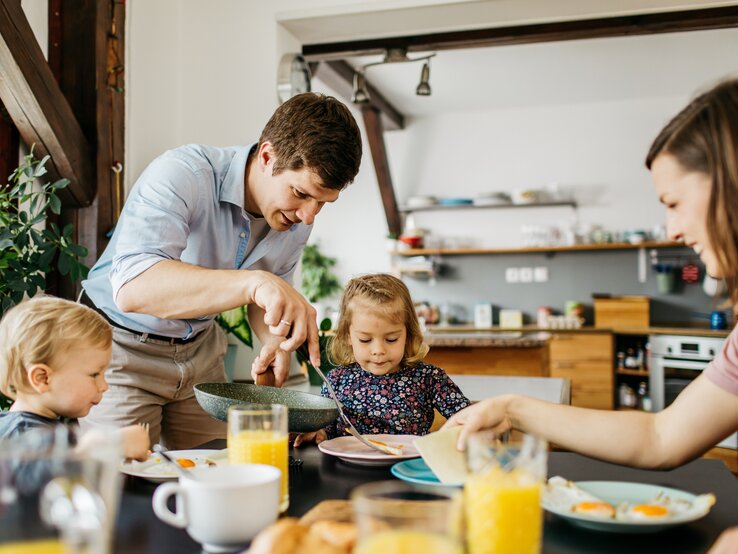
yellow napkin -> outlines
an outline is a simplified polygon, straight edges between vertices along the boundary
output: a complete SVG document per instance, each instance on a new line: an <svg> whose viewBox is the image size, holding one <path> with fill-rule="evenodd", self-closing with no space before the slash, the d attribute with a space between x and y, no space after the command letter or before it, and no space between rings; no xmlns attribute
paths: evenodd
<svg viewBox="0 0 738 554"><path fill-rule="evenodd" d="M443 484L462 485L467 478L468 472L466 465L465 453L457 450L456 445L461 428L457 426L428 434L412 441L425 462Z"/></svg>

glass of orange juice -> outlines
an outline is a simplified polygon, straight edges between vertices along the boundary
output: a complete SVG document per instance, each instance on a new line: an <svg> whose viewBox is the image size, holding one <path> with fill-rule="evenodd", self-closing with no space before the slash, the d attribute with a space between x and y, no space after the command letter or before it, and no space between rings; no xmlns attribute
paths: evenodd
<svg viewBox="0 0 738 554"><path fill-rule="evenodd" d="M286 406L278 404L243 404L228 408L227 423L228 430L227 441L229 463L255 463L271 465L281 470L281 487L282 499L279 511L284 512L289 507L288 468L288 410Z"/></svg>
<svg viewBox="0 0 738 554"><path fill-rule="evenodd" d="M540 552L542 535L543 517L540 502L542 488L546 478L547 451L548 447L545 441L534 436L521 434L520 438L503 440L491 430L471 434L467 444L467 462L470 473L464 487L467 550L468 554L532 554Z"/></svg>
<svg viewBox="0 0 738 554"><path fill-rule="evenodd" d="M459 490L415 485L397 481L385 481L366 484L355 488L351 496L358 533L358 542L353 554L463 554L462 496Z"/></svg>

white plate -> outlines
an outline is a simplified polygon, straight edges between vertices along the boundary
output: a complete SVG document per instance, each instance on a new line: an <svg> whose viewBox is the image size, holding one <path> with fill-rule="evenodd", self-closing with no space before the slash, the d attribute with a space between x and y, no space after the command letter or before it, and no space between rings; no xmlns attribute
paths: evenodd
<svg viewBox="0 0 738 554"><path fill-rule="evenodd" d="M152 453L146 461L124 461L120 463L119 468L121 472L131 476L143 478L155 482L159 482L178 479L179 475L176 469L158 453ZM223 465L228 463L227 450L191 450L169 451L167 452L176 459L185 458L192 460L197 468L213 465Z"/></svg>
<svg viewBox="0 0 738 554"><path fill-rule="evenodd" d="M399 455L386 454L368 447L352 436L344 436L325 441L318 445L319 450L323 453L337 457L346 462L359 465L374 466L389 466L399 461L419 457L420 455L414 446L412 441L418 436L412 435L396 435L382 434L372 435L364 434L364 438L376 440L392 446L402 446L403 454Z"/></svg>
<svg viewBox="0 0 738 554"><path fill-rule="evenodd" d="M541 502L543 508L564 518L572 524L581 527L593 530L621 533L649 533L658 531L702 518L709 512L709 507L704 510L657 519L650 521L627 521L611 519L603 519L572 512L549 504L544 493ZM667 487L639 483L608 481L582 481L574 483L579 488L614 506L624 502L630 504L645 503L652 499L661 492L674 499L681 499L693 502L697 495L688 492Z"/></svg>

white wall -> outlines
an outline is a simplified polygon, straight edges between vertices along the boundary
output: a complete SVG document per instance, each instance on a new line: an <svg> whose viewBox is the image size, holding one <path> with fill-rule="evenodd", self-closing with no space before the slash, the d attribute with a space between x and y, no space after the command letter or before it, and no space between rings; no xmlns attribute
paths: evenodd
<svg viewBox="0 0 738 554"><path fill-rule="evenodd" d="M412 122L406 131L387 133L391 168L399 199L415 193L468 195L485 191L537 186L554 181L577 186L586 201L580 211L582 221L602 222L615 228L648 227L661 220L662 213L649 187L643 159L650 140L669 115L681 106L692 91L680 91L672 96L563 106L538 105L523 108L442 115ZM279 15L290 11L320 9L323 14L347 9L347 4L335 8L336 0L276 0L272 2L246 0L129 0L127 30L127 156L126 185L128 189L147 164L164 150L190 141L224 145L254 141L276 106L276 70L281 53L300 51L300 42L276 22ZM385 250L386 224L367 143L357 181L317 218L312 240L319 242L327 254L338 258L337 272L343 280L357 273L389 270L389 260ZM420 218L418 222L440 234L478 237L483 244L518 244L520 223L544 220L555 224L572 216L565 208L533 211L481 211ZM370 11L376 6L420 6L438 1L349 2L352 11ZM570 9L585 9L587 2L561 1ZM531 0L529 13L540 3Z"/></svg>

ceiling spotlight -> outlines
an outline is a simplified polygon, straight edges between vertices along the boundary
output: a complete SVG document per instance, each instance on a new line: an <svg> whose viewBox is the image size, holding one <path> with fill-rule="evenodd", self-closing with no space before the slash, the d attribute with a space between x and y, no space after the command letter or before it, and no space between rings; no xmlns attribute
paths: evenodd
<svg viewBox="0 0 738 554"><path fill-rule="evenodd" d="M370 101L365 74L370 67L388 64L425 61L421 73L421 80L416 89L416 95L427 96L431 95L431 88L429 83L430 69L429 60L435 56L435 53L413 58L407 57L407 48L399 48L386 48L384 60L367 63L355 70L353 77L353 83L352 102L358 104L364 104Z"/></svg>
<svg viewBox="0 0 738 554"><path fill-rule="evenodd" d="M358 104L364 104L369 102L370 98L366 85L365 76L363 72L354 72L353 85L352 102Z"/></svg>
<svg viewBox="0 0 738 554"><path fill-rule="evenodd" d="M429 74L430 70L429 66L429 62L425 62L422 69L420 82L416 89L416 95L425 96L431 96L431 88L429 82Z"/></svg>

